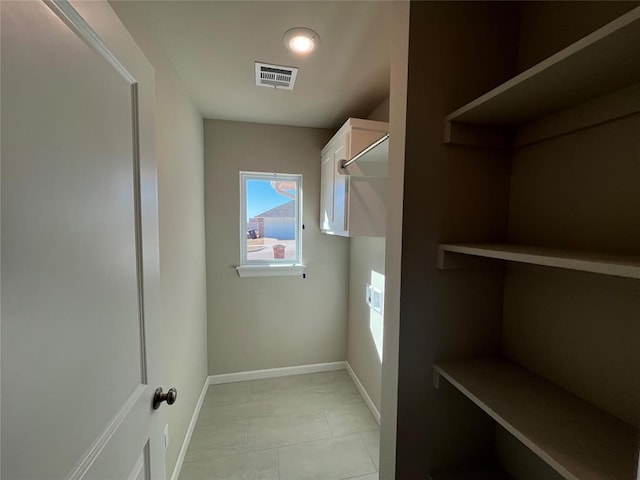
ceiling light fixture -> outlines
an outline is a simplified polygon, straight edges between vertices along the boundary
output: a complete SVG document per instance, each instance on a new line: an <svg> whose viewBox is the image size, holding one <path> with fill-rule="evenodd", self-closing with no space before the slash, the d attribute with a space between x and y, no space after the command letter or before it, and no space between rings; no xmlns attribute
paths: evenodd
<svg viewBox="0 0 640 480"><path fill-rule="evenodd" d="M303 55L309 54L319 47L320 41L319 35L314 31L310 29L301 27L296 27L288 30L285 34L283 40L287 49L296 54Z"/></svg>

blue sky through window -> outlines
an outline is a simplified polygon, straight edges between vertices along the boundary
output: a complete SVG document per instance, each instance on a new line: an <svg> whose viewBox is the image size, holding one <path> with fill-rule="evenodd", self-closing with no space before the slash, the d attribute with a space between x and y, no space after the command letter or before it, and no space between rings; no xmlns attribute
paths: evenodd
<svg viewBox="0 0 640 480"><path fill-rule="evenodd" d="M291 201L291 199L275 191L269 180L247 180L247 218L252 218L259 214L276 207L282 205Z"/></svg>

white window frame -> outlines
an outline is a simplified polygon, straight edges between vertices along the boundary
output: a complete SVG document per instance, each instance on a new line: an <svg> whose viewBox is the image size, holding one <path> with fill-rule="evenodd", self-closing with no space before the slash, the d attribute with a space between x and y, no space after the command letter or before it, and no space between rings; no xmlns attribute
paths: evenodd
<svg viewBox="0 0 640 480"><path fill-rule="evenodd" d="M255 172L239 171L240 185L240 228L239 232L240 242L240 264L236 269L240 277L271 276L284 276L303 275L304 269L302 262L302 235L303 227L302 223L303 181L302 174L288 174L268 172ZM247 182L252 180L269 181L294 181L297 186L297 192L295 200L296 244L296 259L278 259L248 260L247 255L247 225L248 221L247 210Z"/></svg>

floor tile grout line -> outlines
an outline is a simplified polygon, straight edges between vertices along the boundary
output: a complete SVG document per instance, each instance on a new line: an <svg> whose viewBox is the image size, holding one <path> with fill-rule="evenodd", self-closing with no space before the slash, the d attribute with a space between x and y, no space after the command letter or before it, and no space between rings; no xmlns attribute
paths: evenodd
<svg viewBox="0 0 640 480"><path fill-rule="evenodd" d="M215 456L211 458L188 462L184 462L184 465L190 464L191 465L211 462L220 460L221 459L225 459L231 457L242 455L246 455L258 453L269 452L267 451L277 450L277 448L271 448L262 450L249 452L240 452L228 454L223 455Z"/></svg>
<svg viewBox="0 0 640 480"><path fill-rule="evenodd" d="M379 472L375 471L377 472L373 472L366 474L359 475L348 477L341 479L342 480L356 480L362 478L366 476L372 475Z"/></svg>
<svg viewBox="0 0 640 480"><path fill-rule="evenodd" d="M338 436L305 441L291 444L287 444L258 450L252 450L245 453L255 453L267 451L275 449L289 448L293 447L306 445L317 442L325 441L338 440L347 438L352 437L360 437L361 434L369 432L375 430L370 430L362 432L355 432ZM365 449L370 458L371 456L368 450L365 443ZM374 466L375 469L375 463Z"/></svg>
<svg viewBox="0 0 640 480"><path fill-rule="evenodd" d="M364 440L364 434L380 429L376 428L353 431L336 435L329 419L329 412L334 409L347 407L358 404L366 405L359 392L354 391L359 401L355 402L352 393L339 378L335 382L328 382L301 385L294 388L287 388L254 392L248 391L249 398L227 399L220 401L212 400L213 389L206 393L209 400L206 405L212 410L240 404L246 404L254 401L267 403L285 400L289 401L310 393L313 400L319 399L320 406L312 407L311 411L302 410L291 414L297 416L320 416L327 427L328 437L291 443L257 450L249 451L249 431L252 420L282 417L288 417L289 413L254 415L246 414L233 418L214 418L205 424L214 431L218 428L215 424L219 421L221 425L241 422L245 426L245 431L243 451L218 455L211 458L188 462L192 464L204 463L235 456L251 454L275 450L278 480L283 478L280 469L280 448L292 448L320 442L332 442L344 438L353 438L357 436L360 443L364 448L374 471L343 479L355 479L361 476L372 475L378 472L371 451Z"/></svg>
<svg viewBox="0 0 640 480"><path fill-rule="evenodd" d="M245 442L245 447L246 453L249 453L248 445L249 431L249 419L246 419L246 423Z"/></svg>
<svg viewBox="0 0 640 480"><path fill-rule="evenodd" d="M313 413L298 415L301 417L321 418L328 433L328 437L321 437L314 439L310 440L306 440L303 442L297 442L297 441L290 443L263 448L251 449L247 440L247 451L251 452L267 450L274 448L278 448L282 447L295 445L299 443L304 443L332 438L332 433L329 425L323 410L318 411ZM264 418L274 418L272 417L261 417Z"/></svg>
<svg viewBox="0 0 640 480"><path fill-rule="evenodd" d="M237 455L252 453L248 449L248 419L235 421L237 423L241 423L245 425L246 429L245 429L243 445L239 447L241 450L237 452L213 455L212 457L200 459L201 460L187 460L188 457L186 457L183 463L185 464L192 463L197 463L201 462L212 461L219 458L227 457ZM212 450L206 450L206 449L201 452L209 452ZM187 454L188 454L190 449L189 448Z"/></svg>
<svg viewBox="0 0 640 480"><path fill-rule="evenodd" d="M310 443L317 442L325 440L331 440L335 437L330 436L326 438L320 438L312 440L308 440L300 442L290 443L262 449L254 450L248 450L247 454L248 453L253 453L265 451L275 449L286 448L301 445L305 445Z"/></svg>
<svg viewBox="0 0 640 480"><path fill-rule="evenodd" d="M328 417L326 408L323 411L324 418L325 416L325 421L326 421L332 438L335 438L332 428L331 429L331 424Z"/></svg>
<svg viewBox="0 0 640 480"><path fill-rule="evenodd" d="M282 417L291 417L292 415L305 416L311 416L325 413L334 408L342 408L345 406L360 405L359 401L341 405L321 406L312 410L290 413L268 414L248 416L229 419L220 421L219 425L212 425L213 428L231 423L247 420L269 419L271 418L276 419ZM362 406L366 407L366 404L362 403Z"/></svg>
<svg viewBox="0 0 640 480"><path fill-rule="evenodd" d="M247 444L247 450L243 452L240 452L217 455L208 459L198 460L186 462L184 463L197 463L206 461L210 461L221 458L243 454L256 453L277 449L295 447L328 440L338 440L351 437L359 437L364 444L365 450L372 461L375 469L375 462L373 462L373 458L366 444L362 438L362 434L375 431L375 430L368 430L349 433L336 436L332 436L325 438L316 439L269 447L255 450L249 450Z"/></svg>
<svg viewBox="0 0 640 480"><path fill-rule="evenodd" d="M376 472L379 472L379 470L377 466L376 467L376 462L366 442L364 441L363 434L368 432L360 432L358 435L360 438L364 446L365 450L369 456L372 462L372 464Z"/></svg>

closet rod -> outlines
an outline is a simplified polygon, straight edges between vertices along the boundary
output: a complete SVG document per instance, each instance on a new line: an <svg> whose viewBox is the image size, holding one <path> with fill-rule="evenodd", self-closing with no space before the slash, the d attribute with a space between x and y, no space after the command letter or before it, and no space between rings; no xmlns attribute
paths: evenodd
<svg viewBox="0 0 640 480"><path fill-rule="evenodd" d="M339 168L344 169L351 164L357 161L366 154L385 141L389 138L389 134L387 132L385 135L375 142L363 150L351 159L347 161L348 160L343 160Z"/></svg>

